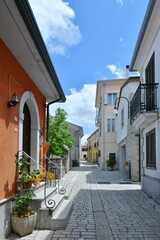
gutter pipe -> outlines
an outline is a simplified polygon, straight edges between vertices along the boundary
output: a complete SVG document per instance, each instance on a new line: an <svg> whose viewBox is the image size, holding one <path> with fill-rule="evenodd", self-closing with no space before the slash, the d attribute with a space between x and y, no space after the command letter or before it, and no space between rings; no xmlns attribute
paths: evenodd
<svg viewBox="0 0 160 240"><path fill-rule="evenodd" d="M61 100L61 97L57 99L50 102L46 105L47 111L47 119L46 134L46 141L49 142L49 109L50 105L57 102ZM48 171L48 160L47 160L49 157L49 152L45 153L47 154L46 163L46 171Z"/></svg>
<svg viewBox="0 0 160 240"><path fill-rule="evenodd" d="M50 102L46 105L47 111L47 121L46 134L46 140L48 143L49 139L49 108L51 104L58 102L61 100L61 97L57 99Z"/></svg>

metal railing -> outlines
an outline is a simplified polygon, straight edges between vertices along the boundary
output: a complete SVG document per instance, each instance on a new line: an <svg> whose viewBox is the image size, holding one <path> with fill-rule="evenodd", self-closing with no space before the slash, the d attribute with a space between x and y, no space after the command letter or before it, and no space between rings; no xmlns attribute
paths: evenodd
<svg viewBox="0 0 160 240"><path fill-rule="evenodd" d="M130 123L132 124L133 122L139 115L140 114L144 112L154 112L158 110L157 101L157 95L158 83L155 83L151 84L140 84L130 103Z"/></svg>
<svg viewBox="0 0 160 240"><path fill-rule="evenodd" d="M47 160L49 165L49 169L48 171L40 164L34 159L24 151L23 150L19 150L16 155L17 158L19 158L23 156L23 155L27 157L33 164L31 164L29 165L33 168L32 170L36 169L40 170L44 173L45 177L44 186L44 195L45 205L49 210L53 209L56 204L56 202L52 199L47 200L47 188L52 187L58 188L57 189L59 194L63 194L67 191L66 190L64 187L60 187L60 173L59 175L60 168L50 159L44 155L46 162ZM54 177L54 179L50 180L49 177L50 173L52 173Z"/></svg>
<svg viewBox="0 0 160 240"><path fill-rule="evenodd" d="M44 156L48 162L49 170L48 172L52 172L53 173L55 177L54 181L50 182L51 187L52 186L56 186L55 187L57 186L59 194L63 194L67 191L66 190L65 188L60 186L60 167L56 165L53 161L54 160L52 160L44 155Z"/></svg>

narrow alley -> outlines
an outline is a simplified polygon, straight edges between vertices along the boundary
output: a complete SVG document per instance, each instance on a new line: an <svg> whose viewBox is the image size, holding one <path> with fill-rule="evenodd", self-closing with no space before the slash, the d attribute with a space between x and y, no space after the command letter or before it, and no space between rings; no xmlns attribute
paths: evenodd
<svg viewBox="0 0 160 240"><path fill-rule="evenodd" d="M97 166L82 162L81 166L72 168L72 170L65 175L61 182L66 189L66 196L74 200L74 204L72 213L67 228L64 230L54 231L40 231L36 230L30 235L20 238L26 240L38 239L65 240L114 240L128 240L137 239L156 240L160 239L160 205L143 193L139 184L125 181L118 171L100 171ZM14 235L7 239L20 239L14 237Z"/></svg>

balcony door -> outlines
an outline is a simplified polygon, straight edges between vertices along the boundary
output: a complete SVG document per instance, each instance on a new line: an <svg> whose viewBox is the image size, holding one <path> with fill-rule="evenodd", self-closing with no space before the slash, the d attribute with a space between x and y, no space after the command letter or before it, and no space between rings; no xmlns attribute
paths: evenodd
<svg viewBox="0 0 160 240"><path fill-rule="evenodd" d="M145 74L146 84L146 110L149 111L150 111L155 109L155 100L154 91L155 75L155 55L154 52L146 68Z"/></svg>

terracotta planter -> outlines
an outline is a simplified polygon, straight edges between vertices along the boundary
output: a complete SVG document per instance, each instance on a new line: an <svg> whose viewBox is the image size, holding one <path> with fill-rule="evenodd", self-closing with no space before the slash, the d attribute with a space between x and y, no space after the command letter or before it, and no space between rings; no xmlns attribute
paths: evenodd
<svg viewBox="0 0 160 240"><path fill-rule="evenodd" d="M44 142L46 143L43 143L43 153L46 154L48 152L50 145L48 142Z"/></svg>
<svg viewBox="0 0 160 240"><path fill-rule="evenodd" d="M11 216L11 220L13 231L21 236L24 236L29 234L32 233L35 227L37 218L37 213L34 214L28 217L25 217L23 218L12 215Z"/></svg>
<svg viewBox="0 0 160 240"><path fill-rule="evenodd" d="M32 185L33 181L28 181L26 184L25 182L23 187L25 188L23 189L31 189L32 187Z"/></svg>

